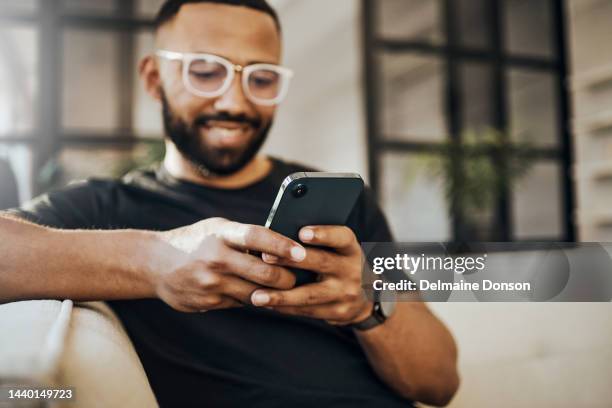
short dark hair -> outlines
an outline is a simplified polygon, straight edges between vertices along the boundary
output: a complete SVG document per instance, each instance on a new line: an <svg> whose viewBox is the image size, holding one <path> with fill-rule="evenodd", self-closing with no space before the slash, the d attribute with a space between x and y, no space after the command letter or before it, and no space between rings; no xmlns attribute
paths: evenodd
<svg viewBox="0 0 612 408"><path fill-rule="evenodd" d="M212 3L246 7L264 12L272 17L279 32L281 31L280 21L276 12L272 6L270 6L266 0L167 0L161 7L156 17L154 22L156 30L176 16L182 6L191 3Z"/></svg>

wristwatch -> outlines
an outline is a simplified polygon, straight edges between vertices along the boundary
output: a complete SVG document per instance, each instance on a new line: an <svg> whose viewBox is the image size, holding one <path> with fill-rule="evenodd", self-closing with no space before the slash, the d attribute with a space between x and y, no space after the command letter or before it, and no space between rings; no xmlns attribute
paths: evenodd
<svg viewBox="0 0 612 408"><path fill-rule="evenodd" d="M395 299L388 301L382 301L378 299L374 301L372 311L370 316L366 319L360 322L349 325L352 329L362 331L369 330L382 324L394 313L396 304Z"/></svg>

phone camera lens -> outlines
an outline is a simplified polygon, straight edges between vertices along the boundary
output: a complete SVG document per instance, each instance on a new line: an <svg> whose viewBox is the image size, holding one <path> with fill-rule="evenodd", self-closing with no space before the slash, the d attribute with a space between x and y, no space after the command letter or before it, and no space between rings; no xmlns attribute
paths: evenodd
<svg viewBox="0 0 612 408"><path fill-rule="evenodd" d="M299 184L295 186L292 191L294 197L299 198L300 198L306 195L307 191L307 186L303 184Z"/></svg>

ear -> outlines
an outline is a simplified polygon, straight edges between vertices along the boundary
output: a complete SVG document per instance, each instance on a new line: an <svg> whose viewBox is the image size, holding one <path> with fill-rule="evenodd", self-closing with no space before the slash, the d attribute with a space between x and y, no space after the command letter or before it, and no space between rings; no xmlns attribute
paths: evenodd
<svg viewBox="0 0 612 408"><path fill-rule="evenodd" d="M158 101L161 101L161 90L162 84L158 64L156 59L153 55L148 55L141 60L139 64L139 75L146 91L151 97Z"/></svg>

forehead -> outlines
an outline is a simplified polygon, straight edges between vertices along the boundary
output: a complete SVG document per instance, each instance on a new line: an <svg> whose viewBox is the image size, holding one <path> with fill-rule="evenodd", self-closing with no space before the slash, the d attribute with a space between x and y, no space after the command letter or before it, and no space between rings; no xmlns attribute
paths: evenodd
<svg viewBox="0 0 612 408"><path fill-rule="evenodd" d="M279 34L274 21L271 16L261 11L245 7L211 3L185 4L173 19L159 29L157 37L158 47L181 52L203 52L215 54L228 58L236 63L261 62L269 62L276 63L280 62L281 47Z"/></svg>

